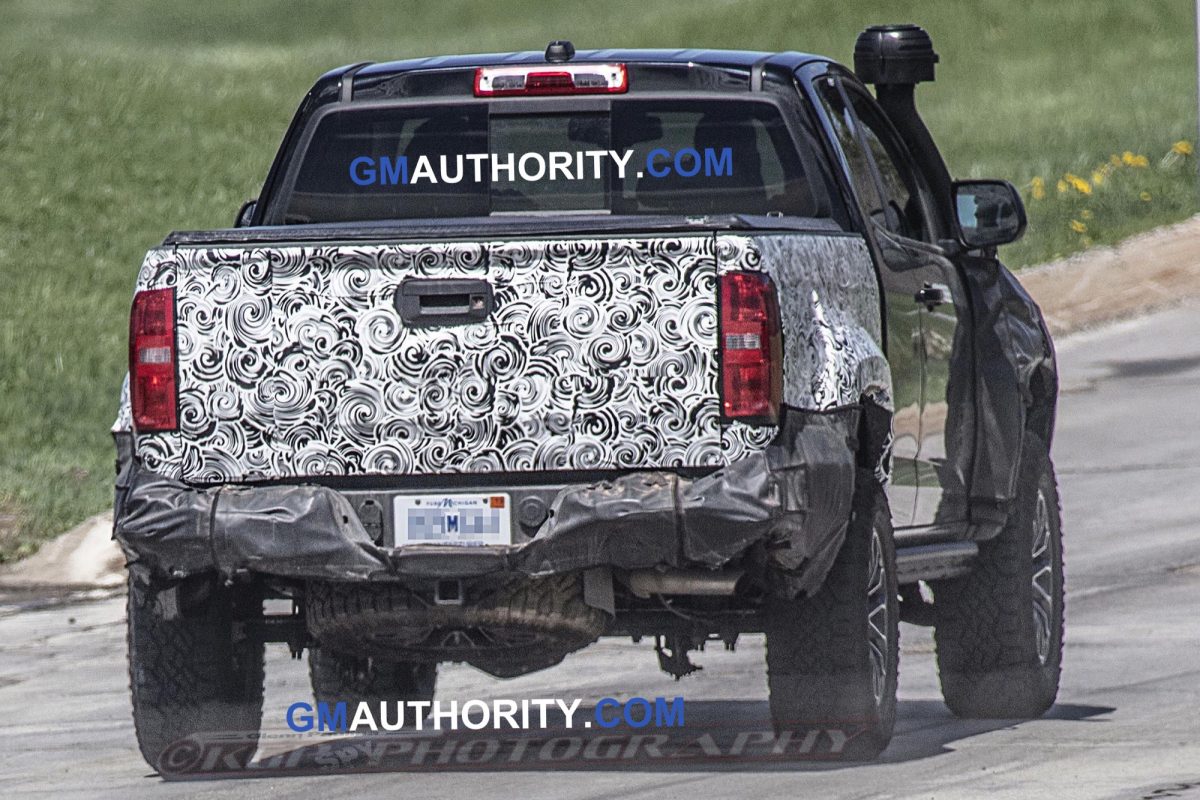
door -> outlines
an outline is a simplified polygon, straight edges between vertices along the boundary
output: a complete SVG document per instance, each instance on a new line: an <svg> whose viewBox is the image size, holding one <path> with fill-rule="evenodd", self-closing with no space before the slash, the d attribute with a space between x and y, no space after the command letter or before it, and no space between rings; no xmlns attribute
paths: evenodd
<svg viewBox="0 0 1200 800"><path fill-rule="evenodd" d="M922 527L965 520L961 483L946 455L956 438L946 420L957 417L950 411L950 367L961 336L957 314L967 303L956 268L935 244L930 192L897 134L868 93L857 84L831 76L820 79L817 86L830 117L852 179L854 189L879 250L886 311L887 351L892 370L895 411L893 423L893 478L889 493L896 527Z"/></svg>

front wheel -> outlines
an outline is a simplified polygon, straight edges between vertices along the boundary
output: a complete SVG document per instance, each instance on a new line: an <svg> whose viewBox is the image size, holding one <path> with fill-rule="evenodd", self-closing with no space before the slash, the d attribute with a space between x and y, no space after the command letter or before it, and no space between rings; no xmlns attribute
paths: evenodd
<svg viewBox="0 0 1200 800"><path fill-rule="evenodd" d="M890 741L895 722L899 648L897 571L889 507L882 487L870 471L858 471L855 501L844 543L822 587L815 595L790 601L773 601L767 612L767 663L771 714L776 731L825 732L830 758L871 759L884 750Z"/></svg>
<svg viewBox="0 0 1200 800"><path fill-rule="evenodd" d="M957 716L971 718L1032 718L1040 716L1054 703L1058 690L1063 646L1064 600L1062 533L1056 480L1046 445L1028 433L1023 448L1018 492L1007 524L996 538L981 544L978 562L970 575L934 583L935 639L942 692L946 704Z"/></svg>

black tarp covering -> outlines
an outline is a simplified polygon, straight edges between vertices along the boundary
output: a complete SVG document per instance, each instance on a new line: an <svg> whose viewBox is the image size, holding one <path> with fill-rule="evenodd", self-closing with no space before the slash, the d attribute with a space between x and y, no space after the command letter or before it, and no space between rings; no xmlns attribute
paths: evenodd
<svg viewBox="0 0 1200 800"><path fill-rule="evenodd" d="M994 506L1002 512L1015 496L1024 434L1028 430L1037 435L1048 448L1051 442L1058 387L1056 357L1039 308L1016 278L993 259L963 258L962 263L972 303L974 319L975 402L973 431L964 431L962 436L973 435L973 461L970 467L972 509Z"/></svg>
<svg viewBox="0 0 1200 800"><path fill-rule="evenodd" d="M959 521L969 516L972 524L971 538L987 539L1001 530L1015 496L1025 431L1034 432L1048 448L1052 434L1057 393L1057 371L1053 346L1038 307L1014 276L993 259L964 256L960 260L971 312L971 325L959 324L956 329L947 394L946 459L939 466L939 480L944 490L937 513L937 521Z"/></svg>
<svg viewBox="0 0 1200 800"><path fill-rule="evenodd" d="M392 552L373 543L348 501L335 489L313 484L258 486L193 487L139 468L136 460L127 461L119 478L115 533L130 560L168 578L215 570L228 574L244 570L285 577L336 580L385 579L407 575L455 577L502 570L536 576L606 566L621 568L672 567L717 568L763 541L793 591L810 591L820 585L843 538L854 491L856 441L860 409L850 408L828 413L786 412L775 444L708 475L691 479L666 471L632 473L606 482L562 488L551 505L551 515L532 539L500 556L444 547Z"/></svg>
<svg viewBox="0 0 1200 800"><path fill-rule="evenodd" d="M196 488L140 468L131 460L118 478L118 500L115 517L115 535L131 562L138 562L165 577L180 577L216 569L227 575L245 569L280 576L344 580L365 579L388 570L387 553L372 542L349 502L334 489L313 485Z"/></svg>
<svg viewBox="0 0 1200 800"><path fill-rule="evenodd" d="M552 505L553 514L534 539L514 553L519 570L535 574L606 565L630 569L656 566L717 568L761 541L768 543L774 564L796 574L796 589L808 591L820 585L843 538L854 492L857 409L824 414L788 411L776 443L708 476L689 480L668 472L635 474L599 484L563 489Z"/></svg>

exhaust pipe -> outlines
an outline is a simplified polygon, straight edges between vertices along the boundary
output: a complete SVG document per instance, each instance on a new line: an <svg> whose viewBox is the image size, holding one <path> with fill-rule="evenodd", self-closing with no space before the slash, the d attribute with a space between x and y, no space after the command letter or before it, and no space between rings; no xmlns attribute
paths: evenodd
<svg viewBox="0 0 1200 800"><path fill-rule="evenodd" d="M639 598L647 598L654 594L671 595L715 596L728 596L734 594L738 582L744 574L744 570L729 570L717 572L709 572L678 570L659 571L655 570L637 570L627 574L625 582L632 593Z"/></svg>

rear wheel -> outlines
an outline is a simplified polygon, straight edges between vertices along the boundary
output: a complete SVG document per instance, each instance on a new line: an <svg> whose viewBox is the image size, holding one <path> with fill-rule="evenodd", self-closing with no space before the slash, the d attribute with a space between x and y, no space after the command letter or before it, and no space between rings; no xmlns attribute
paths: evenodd
<svg viewBox="0 0 1200 800"><path fill-rule="evenodd" d="M170 746L194 736L235 732L247 734L246 744L228 757L244 766L253 756L262 713L264 666L263 643L246 637L238 619L261 612L261 597L251 590L230 591L204 578L183 584L167 602L166 587L156 584L146 585L130 577L128 589L127 610L127 640L133 715L138 746L148 763L165 774L185 769L195 760L196 748L191 745L177 751ZM197 598L185 604L178 598L190 596Z"/></svg>
<svg viewBox="0 0 1200 800"><path fill-rule="evenodd" d="M947 706L959 717L1028 718L1040 716L1054 703L1058 690L1063 642L1064 601L1061 521L1055 475L1045 444L1029 434L1024 444L1017 499L1007 525L995 539L981 544L978 564L968 576L934 583L935 638L942 691Z"/></svg>
<svg viewBox="0 0 1200 800"><path fill-rule="evenodd" d="M432 663L392 662L370 657L356 657L318 647L310 650L309 659L310 678L316 702L334 704L345 701L348 705L363 701L376 705L380 702L432 701L436 685L437 665Z"/></svg>
<svg viewBox="0 0 1200 800"><path fill-rule="evenodd" d="M897 574L889 508L882 488L871 472L859 470L854 507L844 543L823 586L815 595L790 601L774 601L768 609L767 634L767 664L772 719L777 731L825 731L830 758L868 759L877 756L890 742L895 721L899 647Z"/></svg>

